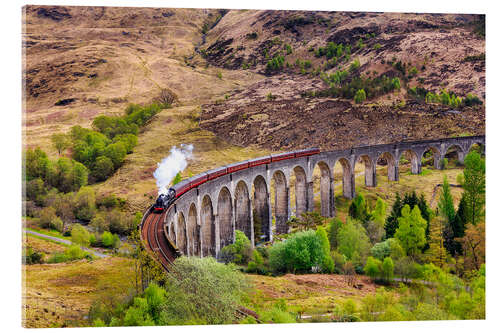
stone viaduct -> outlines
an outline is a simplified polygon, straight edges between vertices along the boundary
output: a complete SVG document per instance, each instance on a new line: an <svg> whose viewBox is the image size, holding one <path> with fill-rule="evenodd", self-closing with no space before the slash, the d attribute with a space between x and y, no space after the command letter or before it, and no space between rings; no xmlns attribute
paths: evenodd
<svg viewBox="0 0 500 333"><path fill-rule="evenodd" d="M299 216L302 212L313 211L313 171L316 166L320 169L321 216L335 217L334 184L333 171L337 162L342 166L342 193L344 197L351 199L356 195L354 168L357 162L365 165L365 185L371 187L377 186L376 170L377 161L382 158L387 162L389 181L399 181L399 161L405 151L411 160L411 173L416 174L422 173L422 156L429 151L434 155L434 168L440 168L441 161L452 146L457 152L459 161L463 161L473 144L485 145L485 136L473 136L378 145L362 146L344 150L322 152L315 155L284 160L249 168L219 177L190 190L177 199L166 212L163 224L164 232L184 255L205 256L217 256L221 249L234 241L235 230L242 230L254 245L259 242L272 240L273 233L288 233L288 227L286 223L292 215ZM290 181L295 174L295 211L292 212L290 201ZM274 187L274 198L270 195L272 182ZM271 208L271 199L274 200L274 212ZM275 226L273 231L273 219Z"/></svg>

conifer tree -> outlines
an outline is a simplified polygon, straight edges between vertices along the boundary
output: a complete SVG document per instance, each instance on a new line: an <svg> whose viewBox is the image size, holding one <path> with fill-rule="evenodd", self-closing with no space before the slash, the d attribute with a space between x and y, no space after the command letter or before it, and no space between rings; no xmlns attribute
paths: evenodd
<svg viewBox="0 0 500 333"><path fill-rule="evenodd" d="M396 193L396 199L392 207L391 214L387 217L385 225L386 234L386 238L391 238L393 237L395 232L399 225L398 221L398 217L400 216L403 205L399 193Z"/></svg>
<svg viewBox="0 0 500 333"><path fill-rule="evenodd" d="M444 244L444 240L443 236L445 224L444 218L442 216L431 219L430 226L430 233L429 248L427 252L428 257L430 262L439 267L443 267L446 261L447 253Z"/></svg>

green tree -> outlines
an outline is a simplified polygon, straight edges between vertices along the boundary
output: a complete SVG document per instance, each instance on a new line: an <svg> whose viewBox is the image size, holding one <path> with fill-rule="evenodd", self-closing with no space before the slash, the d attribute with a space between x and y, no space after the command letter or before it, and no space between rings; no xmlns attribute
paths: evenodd
<svg viewBox="0 0 500 333"><path fill-rule="evenodd" d="M343 224L343 222L337 217L330 219L330 221L328 227L328 236L330 244L331 249L336 249L338 245L338 238L337 240L338 235L338 231Z"/></svg>
<svg viewBox="0 0 500 333"><path fill-rule="evenodd" d="M485 192L485 162L477 152L471 151L465 158L464 181L464 194L466 205L467 222L474 224L476 224L482 220L484 216Z"/></svg>
<svg viewBox="0 0 500 333"><path fill-rule="evenodd" d="M347 260L353 260L356 254L364 258L367 255L370 248L370 242L365 230L361 224L361 223L355 220L348 219L346 223L342 225L338 231L338 246L337 248L339 252L346 256Z"/></svg>
<svg viewBox="0 0 500 333"><path fill-rule="evenodd" d="M417 255L426 243L425 230L427 225L427 221L421 217L420 210L416 205L411 211L409 205L405 205L401 212L402 216L398 218L399 226L395 233L395 237L400 243L408 255L413 256Z"/></svg>
<svg viewBox="0 0 500 333"><path fill-rule="evenodd" d="M26 151L25 158L25 172L26 180L31 180L37 178L45 179L46 178L49 165L49 160L45 152L43 152L38 146L35 150L29 149Z"/></svg>
<svg viewBox="0 0 500 333"><path fill-rule="evenodd" d="M387 217L385 225L386 235L387 239L393 237L399 225L398 222L398 217L400 217L401 211L401 210L403 206L399 193L397 191L395 201L392 207L390 215Z"/></svg>
<svg viewBox="0 0 500 333"><path fill-rule="evenodd" d="M321 246L323 251L323 259L321 265L321 271L329 273L333 273L334 271L335 264L330 254L330 244L325 230L322 226L318 226L316 232L316 233L319 238L321 242Z"/></svg>
<svg viewBox="0 0 500 333"><path fill-rule="evenodd" d="M109 145L105 148L104 155L109 158L112 162L115 169L119 168L123 162L125 158L127 151L125 146L120 140L119 142L113 143Z"/></svg>
<svg viewBox="0 0 500 333"><path fill-rule="evenodd" d="M322 265L324 258L324 252L322 246L322 241L313 229L307 231L297 232L284 241L276 243L272 246L269 252L269 263L271 268L276 272L310 272L312 267Z"/></svg>
<svg viewBox="0 0 500 333"><path fill-rule="evenodd" d="M379 197L377 197L377 199L376 204L374 209L371 213L371 217L372 219L378 226L383 227L386 219L386 215L387 205L383 199Z"/></svg>
<svg viewBox="0 0 500 333"><path fill-rule="evenodd" d="M96 209L95 196L94 190L89 187L82 187L76 194L74 198L74 213L75 217L81 220L86 221L90 221L94 217Z"/></svg>
<svg viewBox="0 0 500 333"><path fill-rule="evenodd" d="M357 90L354 96L354 99L355 103L359 104L365 101L366 99L366 93L364 89L361 89Z"/></svg>
<svg viewBox="0 0 500 333"><path fill-rule="evenodd" d="M464 236L465 232L467 216L466 213L466 204L465 197L466 196L462 195L459 203L457 211L447 230L447 237L445 237L445 246L448 252L453 256L456 254L462 254L462 250L461 243L456 239L458 239Z"/></svg>
<svg viewBox="0 0 500 333"><path fill-rule="evenodd" d="M363 195L358 193L351 203L349 207L349 216L356 220L365 221L368 219L368 213L367 209L366 202Z"/></svg>
<svg viewBox="0 0 500 333"><path fill-rule="evenodd" d="M381 274L383 278L385 281L389 281L393 278L394 272L394 264L391 258L390 257L386 257L383 261L381 267Z"/></svg>
<svg viewBox="0 0 500 333"><path fill-rule="evenodd" d="M366 275L370 276L371 279L374 280L380 276L380 272L382 264L381 261L373 257L369 256L364 267L364 271Z"/></svg>
<svg viewBox="0 0 500 333"><path fill-rule="evenodd" d="M83 246L89 246L90 244L90 234L87 230L86 228L79 224L74 224L74 225L71 230L71 236L72 242Z"/></svg>
<svg viewBox="0 0 500 333"><path fill-rule="evenodd" d="M97 179L95 180L101 181L106 180L114 171L114 167L113 163L109 157L105 156L101 156L96 159L96 161L92 170L92 175Z"/></svg>
<svg viewBox="0 0 500 333"><path fill-rule="evenodd" d="M449 183L445 174L443 181L442 191L438 203L438 210L440 215L444 218L446 223L452 223L455 217L455 211Z"/></svg>
<svg viewBox="0 0 500 333"><path fill-rule="evenodd" d="M59 155L65 150L70 147L71 143L71 141L69 135L62 133L55 133L51 136L51 140L54 146L57 150Z"/></svg>

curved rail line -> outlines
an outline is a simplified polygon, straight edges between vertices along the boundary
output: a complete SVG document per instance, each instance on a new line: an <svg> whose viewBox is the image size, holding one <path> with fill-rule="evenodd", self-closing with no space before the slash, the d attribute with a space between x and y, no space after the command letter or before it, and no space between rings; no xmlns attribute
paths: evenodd
<svg viewBox="0 0 500 333"><path fill-rule="evenodd" d="M159 262L166 271L168 271L169 267L180 254L176 246L168 238L164 233L162 222L165 212L161 214L155 214L151 213L151 206L145 213L141 222L140 229L141 240L148 250L152 253L155 260Z"/></svg>

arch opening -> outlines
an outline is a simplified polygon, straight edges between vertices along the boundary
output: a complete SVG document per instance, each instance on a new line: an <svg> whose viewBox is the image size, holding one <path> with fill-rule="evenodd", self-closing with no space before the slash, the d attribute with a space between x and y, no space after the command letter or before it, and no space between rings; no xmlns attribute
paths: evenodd
<svg viewBox="0 0 500 333"><path fill-rule="evenodd" d="M187 242L186 227L184 215L182 212L179 212L177 222L177 233L176 244L179 249L183 254L187 255Z"/></svg>
<svg viewBox="0 0 500 333"><path fill-rule="evenodd" d="M445 160L442 161L440 166L441 168L445 167L450 163L454 164L455 165L463 165L465 157L464 149L459 145L455 144L452 144L446 148L446 150L444 153L444 158L446 158L446 163Z"/></svg>
<svg viewBox="0 0 500 333"><path fill-rule="evenodd" d="M289 189L287 186L286 176L282 171L278 170L273 175L271 182L271 191L273 199L272 202L272 206L274 214L274 219L276 231L277 234L283 234L288 233L289 228L287 223L289 216Z"/></svg>
<svg viewBox="0 0 500 333"><path fill-rule="evenodd" d="M360 163L364 164L365 186L370 187L376 187L376 171L375 164L372 160L368 155L362 155L357 158L357 159L355 163Z"/></svg>
<svg viewBox="0 0 500 333"><path fill-rule="evenodd" d="M377 165L380 166L387 166L387 170L381 169L382 173L386 173L389 181L395 181L399 180L399 174L398 165L395 161L395 160L394 156L390 153L388 152L384 152L378 157L377 161Z"/></svg>
<svg viewBox="0 0 500 333"><path fill-rule="evenodd" d="M318 209L323 217L329 217L333 216L333 187L331 174L330 169L324 161L320 161L314 166L313 173L314 204L314 209Z"/></svg>
<svg viewBox="0 0 500 333"><path fill-rule="evenodd" d="M211 198L207 195L202 199L201 216L201 228L202 250L202 255L204 256L215 255L215 221L213 212L213 208Z"/></svg>
<svg viewBox="0 0 500 333"><path fill-rule="evenodd" d="M417 163L420 162L420 167L418 174L419 173L421 172L421 167L423 166L427 166L432 167L435 169L439 169L440 167L440 152L438 148L434 147L428 147L423 153L421 158L419 162L418 157L417 159ZM412 165L412 173L414 173L413 170L413 162Z"/></svg>
<svg viewBox="0 0 500 333"><path fill-rule="evenodd" d="M251 240L253 239L252 235L251 216L251 209L249 193L248 187L244 181L238 181L235 191L235 203L234 201L235 209L235 229L244 232L247 237Z"/></svg>
<svg viewBox="0 0 500 333"><path fill-rule="evenodd" d="M189 210L188 217L187 229L188 241L188 254L196 256L200 256L200 242L199 235L200 229L197 222L197 214L196 207L194 203L192 203Z"/></svg>
<svg viewBox="0 0 500 333"><path fill-rule="evenodd" d="M254 244L258 244L270 240L270 218L269 195L267 187L266 181L263 176L259 175L255 179L253 183L253 199L252 203L253 217L253 224Z"/></svg>
<svg viewBox="0 0 500 333"><path fill-rule="evenodd" d="M352 199L355 193L354 189L353 176L351 167L349 161L345 158L340 158L335 162L334 167L334 184L338 184L342 183L342 192L344 197L348 199Z"/></svg>
<svg viewBox="0 0 500 333"><path fill-rule="evenodd" d="M307 181L306 174L303 168L297 165L293 170L293 174L295 177L295 184L294 188L295 200L295 215L299 218L301 214L306 212L308 207L307 202L308 198L307 197Z"/></svg>
<svg viewBox="0 0 500 333"><path fill-rule="evenodd" d="M217 212L219 224L219 231L220 247L221 249L225 246L233 243L233 237L232 208L231 195L227 187L223 187L220 192L218 197L217 208Z"/></svg>

